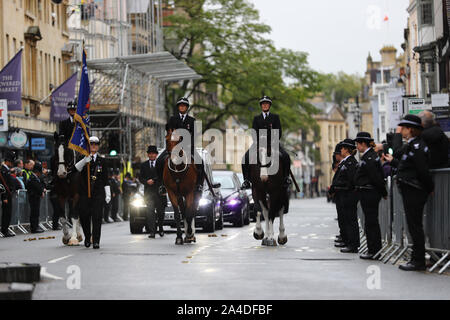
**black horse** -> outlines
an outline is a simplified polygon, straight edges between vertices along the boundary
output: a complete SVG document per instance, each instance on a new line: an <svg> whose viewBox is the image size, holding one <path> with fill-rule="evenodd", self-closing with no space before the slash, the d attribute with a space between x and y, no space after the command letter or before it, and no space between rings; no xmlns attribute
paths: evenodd
<svg viewBox="0 0 450 320"><path fill-rule="evenodd" d="M55 209L58 210L58 214L63 227L63 243L70 246L73 245L78 245L83 239L80 232L81 228L79 220L78 207L79 193L78 189L80 181L80 175L74 166L76 159L76 152L68 148L64 136L60 136L55 132L54 136L56 153L51 160L52 171L54 184L53 189L57 199L56 203L57 205ZM72 225L72 232L69 231L69 226L65 208L67 202L70 210L68 217L71 221Z"/></svg>
<svg viewBox="0 0 450 320"><path fill-rule="evenodd" d="M288 207L289 199L287 189L282 187L284 181L283 170L283 163L280 161L279 152L276 151L272 153L273 156L269 159L267 148L261 147L257 151L257 160L256 164L250 164L249 168L250 178L252 185L252 193L255 204L255 210L257 210L256 224L254 232L255 239L262 240L262 245L273 246L277 245L274 236L273 224L276 217L280 219L278 242L281 246L287 243L287 237L284 225L283 216ZM266 222L266 237L261 225L261 210ZM277 166L274 167L274 161L278 161L279 166L277 172L273 172Z"/></svg>

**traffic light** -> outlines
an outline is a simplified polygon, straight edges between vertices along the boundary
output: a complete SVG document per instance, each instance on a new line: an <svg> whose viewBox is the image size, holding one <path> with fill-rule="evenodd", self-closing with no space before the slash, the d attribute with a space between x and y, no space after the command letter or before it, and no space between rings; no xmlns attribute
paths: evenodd
<svg viewBox="0 0 450 320"><path fill-rule="evenodd" d="M111 150L109 154L111 156L117 156L117 151L115 150Z"/></svg>

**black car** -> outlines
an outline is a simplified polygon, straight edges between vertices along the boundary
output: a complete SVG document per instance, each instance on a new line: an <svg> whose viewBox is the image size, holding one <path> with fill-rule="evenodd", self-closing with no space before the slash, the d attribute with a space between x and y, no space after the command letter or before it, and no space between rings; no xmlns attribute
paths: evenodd
<svg viewBox="0 0 450 320"><path fill-rule="evenodd" d="M224 222L232 223L235 227L241 227L250 223L249 209L248 205L249 201L246 191L241 190L241 184L237 175L237 174L231 171L213 171L213 178L215 183L219 183L222 196L222 207Z"/></svg>
<svg viewBox="0 0 450 320"><path fill-rule="evenodd" d="M210 190L205 178L205 185L204 185L202 197L199 202L195 218L195 224L196 228L202 228L203 231L208 232L212 232L223 229L223 216L221 202L221 197L220 184L215 183L213 186L214 196ZM173 228L176 228L176 222L174 216L174 211L169 199L168 199L166 208L165 209L165 217L164 224ZM203 160L206 174L212 182L211 160L207 150L198 149L200 155L201 153Z"/></svg>
<svg viewBox="0 0 450 320"><path fill-rule="evenodd" d="M135 194L130 197L130 207L129 214L130 232L133 234L138 234L143 232L143 229L147 222L147 216L146 218L147 210L147 206L144 199L144 185L139 184L138 190Z"/></svg>

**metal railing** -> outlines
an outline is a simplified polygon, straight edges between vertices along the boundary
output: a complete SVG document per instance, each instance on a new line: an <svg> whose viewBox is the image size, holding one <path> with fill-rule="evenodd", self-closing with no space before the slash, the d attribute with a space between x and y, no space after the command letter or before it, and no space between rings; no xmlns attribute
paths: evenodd
<svg viewBox="0 0 450 320"><path fill-rule="evenodd" d="M435 186L435 191L429 197L424 210L424 228L426 239L426 251L433 258L436 263L428 270L432 272L440 266L439 274L442 274L450 265L450 169L441 169L437 170L431 170ZM396 183L388 181L389 193L387 200L381 199L379 206L379 219L383 245L381 250L374 257L386 264L392 260L392 264L396 264L402 257L407 257L411 255L411 247L412 241L408 230L401 192ZM367 246L364 231L364 215L358 203L358 216L361 229L360 233L361 237L361 242L360 253L367 253Z"/></svg>

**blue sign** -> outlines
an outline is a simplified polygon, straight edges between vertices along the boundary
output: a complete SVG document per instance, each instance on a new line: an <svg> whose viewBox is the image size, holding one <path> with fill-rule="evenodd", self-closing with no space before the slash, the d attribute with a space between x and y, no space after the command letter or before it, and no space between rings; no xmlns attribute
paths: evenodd
<svg viewBox="0 0 450 320"><path fill-rule="evenodd" d="M45 138L31 138L31 150L35 151L46 150L46 142Z"/></svg>

